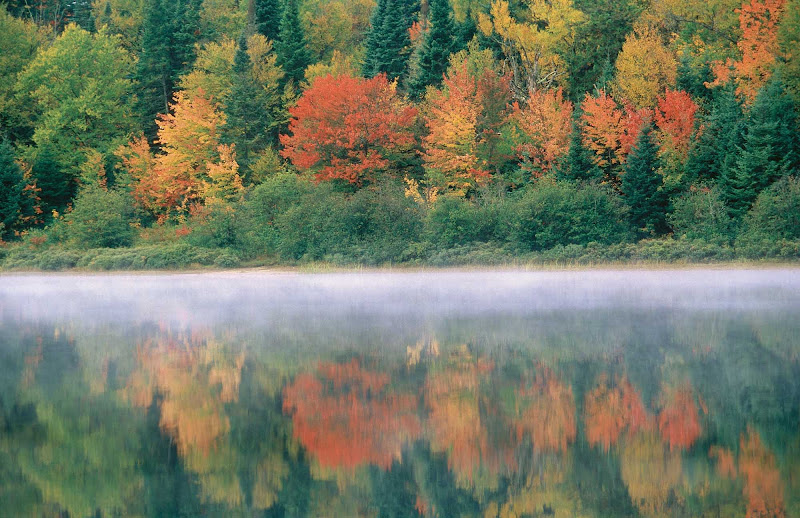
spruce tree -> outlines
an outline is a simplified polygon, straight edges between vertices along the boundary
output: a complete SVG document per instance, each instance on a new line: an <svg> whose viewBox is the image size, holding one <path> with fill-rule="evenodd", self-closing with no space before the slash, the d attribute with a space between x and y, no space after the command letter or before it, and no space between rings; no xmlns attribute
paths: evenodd
<svg viewBox="0 0 800 518"><path fill-rule="evenodd" d="M103 12L100 16L97 21L97 26L101 27L106 26L110 26L112 21L112 13L113 13L110 1L106 1L105 6Z"/></svg>
<svg viewBox="0 0 800 518"><path fill-rule="evenodd" d="M800 149L798 149L798 130L793 101L786 91L779 78L773 78L759 92L746 120L743 141L734 164L723 174L723 192L733 217L739 217L746 213L760 192L780 178L788 175L797 170L800 165Z"/></svg>
<svg viewBox="0 0 800 518"><path fill-rule="evenodd" d="M244 35L240 38L235 56L233 72L233 83L231 91L225 102L226 123L224 129L226 139L235 145L237 161L243 174L246 175L255 156L266 148L269 142L271 121L267 111L267 102L264 97L264 90L255 81L252 74L252 65L247 50L247 41Z"/></svg>
<svg viewBox="0 0 800 518"><path fill-rule="evenodd" d="M450 54L455 50L457 33L449 0L429 0L430 12L429 21L430 27L424 38L418 63L418 67L414 76L409 83L409 91L413 96L418 97L423 93L428 85L438 86L442 82L443 76L448 66Z"/></svg>
<svg viewBox="0 0 800 518"><path fill-rule="evenodd" d="M139 112L145 134L151 142L155 137L157 128L155 122L158 114L167 113L175 90L178 77L192 66L194 55L194 47L199 31L199 11L202 0L146 0L142 29L141 50L136 75L140 88L138 99L139 103Z"/></svg>
<svg viewBox="0 0 800 518"><path fill-rule="evenodd" d="M281 3L279 0L251 0L253 3L254 17L253 21L256 31L264 36L275 43L279 38L280 32L280 24L282 16Z"/></svg>
<svg viewBox="0 0 800 518"><path fill-rule="evenodd" d="M379 0L372 17L371 29L367 39L367 45L364 71L366 76L370 77L384 72L390 80L401 79L407 77L409 60L412 49L409 30L416 16L419 6L417 0Z"/></svg>
<svg viewBox="0 0 800 518"><path fill-rule="evenodd" d="M717 180L733 167L738 155L738 149L741 143L744 120L742 107L735 93L735 86L732 82L716 92L710 112L701 123L703 130L700 134L696 143L690 149L686 166L687 174L690 182L705 182Z"/></svg>
<svg viewBox="0 0 800 518"><path fill-rule="evenodd" d="M634 228L642 234L663 233L666 229L666 216L667 200L662 188L663 180L659 171L658 147L654 138L651 125L647 124L642 130L632 151L628 157L623 178L621 184L622 193L629 208L629 216Z"/></svg>
<svg viewBox="0 0 800 518"><path fill-rule="evenodd" d="M593 157L593 153L583 145L582 139L581 128L579 123L576 119L573 123L572 131L570 135L569 148L567 154L557 169L557 175L558 179L589 182L602 180L603 174L602 170L595 164Z"/></svg>
<svg viewBox="0 0 800 518"><path fill-rule="evenodd" d="M305 70L311 62L311 57L308 49L305 35L300 21L297 0L286 0L280 24L279 38L275 45L277 57L277 62L282 68L285 74L285 80L290 80L298 85L304 78Z"/></svg>
<svg viewBox="0 0 800 518"><path fill-rule="evenodd" d="M75 0L72 6L72 20L88 32L95 32L95 21L92 9L92 4L91 0Z"/></svg>
<svg viewBox="0 0 800 518"><path fill-rule="evenodd" d="M3 139L0 143L0 240L7 239L11 234L12 228L20 216L21 202L24 184L22 171L15 159L13 148L7 140Z"/></svg>

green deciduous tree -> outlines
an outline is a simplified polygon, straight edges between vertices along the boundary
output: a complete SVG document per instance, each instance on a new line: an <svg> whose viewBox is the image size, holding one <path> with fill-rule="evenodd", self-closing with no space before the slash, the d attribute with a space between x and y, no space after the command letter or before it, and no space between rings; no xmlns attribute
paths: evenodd
<svg viewBox="0 0 800 518"><path fill-rule="evenodd" d="M13 149L7 140L1 140L0 145L0 240L8 237L11 233L12 228L19 218L21 209L23 188L23 172L16 161Z"/></svg>
<svg viewBox="0 0 800 518"><path fill-rule="evenodd" d="M43 191L42 198L51 201L44 209L60 208L66 205L74 191L81 167L90 149L106 156L129 137L135 128L133 112L134 84L128 77L133 64L132 57L120 46L118 37L109 35L102 30L93 35L75 25L70 25L49 48L43 51L20 73L17 90L29 94L33 100L35 113L33 141L36 146L26 151L26 159L33 164L33 173ZM48 184L61 193L51 193L44 190Z"/></svg>

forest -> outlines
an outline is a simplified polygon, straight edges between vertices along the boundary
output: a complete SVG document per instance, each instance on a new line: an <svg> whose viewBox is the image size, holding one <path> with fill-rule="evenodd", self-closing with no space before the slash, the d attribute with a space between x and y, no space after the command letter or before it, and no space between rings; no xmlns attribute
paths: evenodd
<svg viewBox="0 0 800 518"><path fill-rule="evenodd" d="M29 0L2 0L0 24L0 269L143 269L321 263L348 265L415 265L792 260L800 258L800 0Z"/></svg>

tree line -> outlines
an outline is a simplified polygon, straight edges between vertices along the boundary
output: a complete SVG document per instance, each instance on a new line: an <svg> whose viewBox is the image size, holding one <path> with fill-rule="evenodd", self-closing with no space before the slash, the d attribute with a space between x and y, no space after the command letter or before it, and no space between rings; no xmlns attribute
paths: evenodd
<svg viewBox="0 0 800 518"><path fill-rule="evenodd" d="M372 262L423 260L453 247L487 246L506 255L565 247L628 245L656 240L675 250L714 246L713 256L797 257L800 237L798 103L800 99L800 7L795 0L672 0L657 3L571 0L479 3L471 0L298 0L202 1L125 0L8 2L0 15L0 133L0 239L13 244L2 252L13 255L17 247L67 250L185 243L204 248L224 248L239 259L270 256L282 260L339 258ZM639 252L612 252L624 260ZM327 211L334 221L314 222Z"/></svg>

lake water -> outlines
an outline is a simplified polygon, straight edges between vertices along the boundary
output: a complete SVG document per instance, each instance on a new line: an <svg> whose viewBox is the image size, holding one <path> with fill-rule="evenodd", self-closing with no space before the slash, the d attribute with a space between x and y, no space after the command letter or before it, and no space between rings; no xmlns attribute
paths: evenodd
<svg viewBox="0 0 800 518"><path fill-rule="evenodd" d="M166 275L0 275L0 516L192 516L347 517L800 516L800 270L732 270L541 272L444 272L313 274L250 272Z"/></svg>

